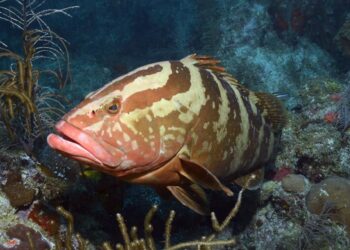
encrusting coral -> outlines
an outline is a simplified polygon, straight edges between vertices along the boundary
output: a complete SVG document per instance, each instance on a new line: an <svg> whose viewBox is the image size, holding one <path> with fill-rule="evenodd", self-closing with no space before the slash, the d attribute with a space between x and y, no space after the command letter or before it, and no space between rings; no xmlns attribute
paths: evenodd
<svg viewBox="0 0 350 250"><path fill-rule="evenodd" d="M49 250L50 248L49 244L43 239L41 234L33 229L22 224L16 224L16 225L8 229L6 233L9 238L11 239L8 243L4 245L0 245L0 250L10 249L23 250L28 250L26 249L35 250Z"/></svg>
<svg viewBox="0 0 350 250"><path fill-rule="evenodd" d="M302 175L292 174L290 174L288 175L282 179L281 183L282 187L286 192L297 193L301 193L305 192L306 189L308 184L308 180Z"/></svg>
<svg viewBox="0 0 350 250"><path fill-rule="evenodd" d="M330 214L330 218L336 222L340 223L346 226L346 230L350 233L350 202L348 198L350 191L350 182L348 179L334 176L335 177L330 177L319 183L312 186L306 198L306 205L309 211L316 214L321 214L327 206L331 205Z"/></svg>

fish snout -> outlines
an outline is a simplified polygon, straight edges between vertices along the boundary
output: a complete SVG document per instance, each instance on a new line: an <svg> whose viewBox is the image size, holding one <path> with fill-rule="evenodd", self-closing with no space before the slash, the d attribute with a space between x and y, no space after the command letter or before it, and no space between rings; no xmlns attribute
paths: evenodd
<svg viewBox="0 0 350 250"><path fill-rule="evenodd" d="M91 135L88 134L88 133L64 120L62 120L57 123L55 127L59 135L53 134L48 135L47 140L49 146L69 156L74 159L81 161L87 162L102 167L113 168L113 169L117 168L120 164L122 160L124 153L117 149L113 148L113 150L109 148L101 143Z"/></svg>

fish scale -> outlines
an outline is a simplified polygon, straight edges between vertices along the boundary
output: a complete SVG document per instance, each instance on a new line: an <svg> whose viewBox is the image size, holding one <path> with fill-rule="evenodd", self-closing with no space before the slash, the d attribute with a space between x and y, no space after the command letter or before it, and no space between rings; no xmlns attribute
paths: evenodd
<svg viewBox="0 0 350 250"><path fill-rule="evenodd" d="M208 214L208 200L203 189L222 190L228 195L234 194L226 185L230 182L241 183L252 174L262 177L263 167L273 156L275 146L286 120L284 110L278 99L270 94L253 92L243 86L220 65L218 60L208 56L189 55L181 60L159 62L143 66L110 82L98 90L90 94L75 108L64 116L56 127L58 134L49 134L47 143L53 148L72 158L86 163L99 170L131 183L148 185L163 193L170 192L183 204L201 214Z"/></svg>

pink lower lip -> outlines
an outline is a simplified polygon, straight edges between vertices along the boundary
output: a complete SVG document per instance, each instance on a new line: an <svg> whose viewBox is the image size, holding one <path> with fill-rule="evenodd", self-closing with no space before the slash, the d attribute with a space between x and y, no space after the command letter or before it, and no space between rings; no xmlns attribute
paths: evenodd
<svg viewBox="0 0 350 250"><path fill-rule="evenodd" d="M56 130L63 135L74 141L67 140L58 135L51 134L47 137L47 141L50 146L51 147L60 151L66 153L75 157L80 157L85 158L89 161L92 161L99 165L103 165L114 168L120 164L121 160L122 152L116 151L118 155L109 153L105 148L89 135L73 125L63 120L56 124Z"/></svg>
<svg viewBox="0 0 350 250"><path fill-rule="evenodd" d="M66 152L74 158L76 157L80 157L86 159L93 160L91 161L100 164L98 165L103 165L103 163L87 150L78 144L67 140L57 135L53 134L49 134L47 138L47 141L50 147L62 152Z"/></svg>

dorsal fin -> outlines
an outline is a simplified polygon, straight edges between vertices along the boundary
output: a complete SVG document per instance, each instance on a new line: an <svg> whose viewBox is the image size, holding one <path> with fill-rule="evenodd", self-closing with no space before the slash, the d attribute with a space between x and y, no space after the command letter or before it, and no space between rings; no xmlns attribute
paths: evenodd
<svg viewBox="0 0 350 250"><path fill-rule="evenodd" d="M250 97L252 98L256 97L255 103L258 108L262 113L266 120L272 127L275 132L279 132L286 124L287 122L287 118L285 109L283 106L282 102L275 96L271 94L262 92L256 92Z"/></svg>
<svg viewBox="0 0 350 250"><path fill-rule="evenodd" d="M195 54L191 56L193 60L195 60L196 61L194 65L195 65L202 68L209 69L215 72L221 73L225 73L226 71L224 67L220 65L220 61L214 58L215 57L205 56L200 56Z"/></svg>
<svg viewBox="0 0 350 250"><path fill-rule="evenodd" d="M244 86L239 83L233 76L226 71L224 67L220 65L220 61L210 56L193 54L181 59L184 61L190 61L194 65L200 68L210 70L218 76L225 80L229 83L233 85L243 94L249 96L254 99L257 106L263 114L266 120L272 127L274 131L278 132L285 126L287 118L285 110L282 104L278 98L273 95L268 93L258 92L255 93L250 91Z"/></svg>
<svg viewBox="0 0 350 250"><path fill-rule="evenodd" d="M238 82L231 74L227 72L225 68L221 65L220 64L220 60L215 59L215 58L210 56L204 55L202 55L192 54L182 59L183 60L191 60L195 66L199 67L200 68L210 70L218 76L223 78L228 82L231 84L236 85L243 86L238 83Z"/></svg>

